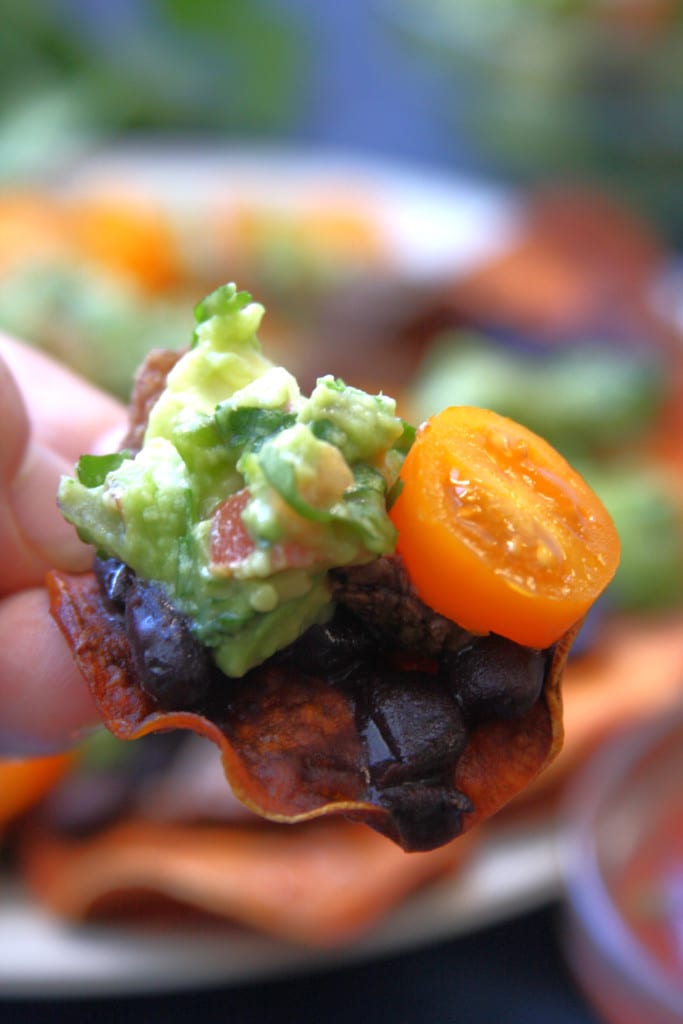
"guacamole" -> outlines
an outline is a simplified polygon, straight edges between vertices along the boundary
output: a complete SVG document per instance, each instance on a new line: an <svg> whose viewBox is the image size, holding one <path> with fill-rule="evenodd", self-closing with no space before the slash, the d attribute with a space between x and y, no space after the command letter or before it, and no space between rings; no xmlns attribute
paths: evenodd
<svg viewBox="0 0 683 1024"><path fill-rule="evenodd" d="M265 309L230 283L216 290L197 306L192 346L168 374L166 386L151 411L141 451L81 457L74 477L63 477L57 494L61 512L102 557L117 557L142 578L159 582L176 609L190 619L195 636L212 651L217 665L228 676L237 677L296 639L311 624L327 620L333 610L327 574L331 568L363 563L395 550L395 531L387 513L388 496L397 481L409 430L396 414L394 401L383 395L370 395L330 376L320 378L309 397L302 395L294 377L264 356L256 333Z"/></svg>

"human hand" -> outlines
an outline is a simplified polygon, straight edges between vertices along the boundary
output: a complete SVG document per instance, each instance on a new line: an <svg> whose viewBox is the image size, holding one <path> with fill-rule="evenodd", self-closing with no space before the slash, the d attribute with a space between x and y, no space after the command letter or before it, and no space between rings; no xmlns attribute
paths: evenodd
<svg viewBox="0 0 683 1024"><path fill-rule="evenodd" d="M70 472L81 453L116 450L125 429L125 410L114 400L38 352L0 334L0 610L0 756L46 754L67 747L98 720L90 695L50 611L43 578L50 567L76 572L89 568L93 551L79 541L73 528L60 517L55 497L60 474Z"/></svg>

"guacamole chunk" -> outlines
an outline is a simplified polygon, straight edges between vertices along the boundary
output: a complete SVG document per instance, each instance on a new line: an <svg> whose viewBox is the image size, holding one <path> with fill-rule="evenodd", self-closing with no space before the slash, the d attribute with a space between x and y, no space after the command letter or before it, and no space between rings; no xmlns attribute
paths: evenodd
<svg viewBox="0 0 683 1024"><path fill-rule="evenodd" d="M151 411L141 451L81 457L74 477L63 477L57 497L62 514L102 556L119 558L141 577L161 583L175 606L191 619L197 638L212 649L217 664L227 676L239 676L293 640L312 624L326 619L333 611L327 574L334 567L364 562L395 549L395 531L387 513L387 495L398 479L407 432L391 398L366 393L332 377L321 377L309 398L301 394L296 378L264 356L256 334L265 310L232 284L219 288L196 307L192 346L169 373L165 389Z"/></svg>

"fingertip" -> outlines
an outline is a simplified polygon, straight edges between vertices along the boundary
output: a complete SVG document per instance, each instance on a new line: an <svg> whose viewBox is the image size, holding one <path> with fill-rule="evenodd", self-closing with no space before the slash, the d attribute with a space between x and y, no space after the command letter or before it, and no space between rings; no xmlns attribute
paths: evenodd
<svg viewBox="0 0 683 1024"><path fill-rule="evenodd" d="M35 443L29 443L22 463L9 490L9 505L17 530L27 549L43 561L45 569L52 567L74 572L85 571L92 563L92 549L81 542L73 526L65 520L58 509L56 497L61 475L69 472L70 468L62 457Z"/></svg>
<svg viewBox="0 0 683 1024"><path fill-rule="evenodd" d="M33 589L0 600L0 746L4 754L28 755L68 749L86 732L99 724L99 717L88 688L73 660L65 640L50 613L47 592L42 589Z"/></svg>
<svg viewBox="0 0 683 1024"><path fill-rule="evenodd" d="M114 451L118 448L126 430L127 420L126 410L118 401L37 348L23 344L0 334L0 353L24 397L25 413L33 438L39 443L64 456L71 465L84 453L100 447L99 439L107 434L116 441Z"/></svg>

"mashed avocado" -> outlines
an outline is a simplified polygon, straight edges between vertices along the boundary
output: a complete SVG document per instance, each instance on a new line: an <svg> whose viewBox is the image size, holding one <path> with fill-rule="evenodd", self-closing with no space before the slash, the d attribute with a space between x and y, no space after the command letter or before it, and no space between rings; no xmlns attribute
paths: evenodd
<svg viewBox="0 0 683 1024"><path fill-rule="evenodd" d="M387 494L399 476L405 432L392 399L382 395L372 396L331 377L320 378L309 398L302 395L294 376L264 357L256 333L265 310L246 293L225 284L197 306L193 345L170 372L165 389L152 409L141 452L81 457L74 477L63 477L57 496L63 515L101 555L121 559L141 577L160 582L177 608L192 619L197 637L214 651L215 661L227 676L239 676L293 640L310 625L329 616L333 608L326 574L333 567L364 562L395 549L395 532L386 510Z"/></svg>

